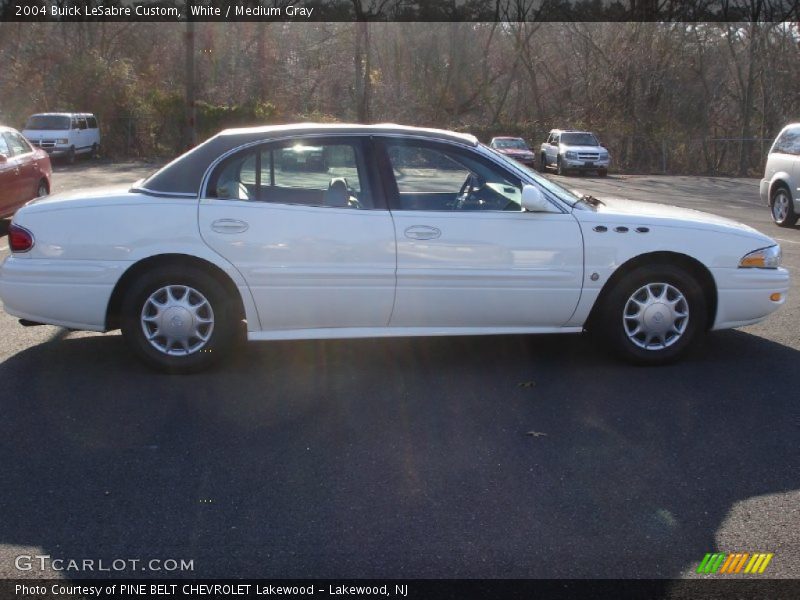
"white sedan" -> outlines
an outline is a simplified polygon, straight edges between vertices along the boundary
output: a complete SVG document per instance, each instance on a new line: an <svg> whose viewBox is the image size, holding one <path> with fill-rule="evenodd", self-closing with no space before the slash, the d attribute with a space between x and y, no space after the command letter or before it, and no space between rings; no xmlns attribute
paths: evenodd
<svg viewBox="0 0 800 600"><path fill-rule="evenodd" d="M790 282L776 241L743 224L700 212L655 204L579 197L463 134L391 125L304 125L227 130L213 137L129 189L103 189L56 195L33 201L17 212L8 232L12 253L0 267L0 295L6 311L26 324L47 323L74 329L105 331L120 328L134 352L152 366L174 372L196 371L226 355L244 321L249 340L451 335L597 332L621 356L639 364L660 364L678 359L705 331L757 323L784 303Z"/></svg>

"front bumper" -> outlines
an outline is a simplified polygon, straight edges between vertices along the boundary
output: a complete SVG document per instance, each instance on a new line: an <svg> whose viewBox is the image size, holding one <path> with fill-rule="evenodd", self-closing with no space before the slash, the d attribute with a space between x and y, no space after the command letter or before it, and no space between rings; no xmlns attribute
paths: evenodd
<svg viewBox="0 0 800 600"><path fill-rule="evenodd" d="M56 157L65 155L69 152L70 146L40 146L35 143L33 145L38 148L47 152L49 156Z"/></svg>
<svg viewBox="0 0 800 600"><path fill-rule="evenodd" d="M760 193L760 197L763 204L769 205L769 190L770 184L769 180L763 179L760 182L760 187L759 189Z"/></svg>
<svg viewBox="0 0 800 600"><path fill-rule="evenodd" d="M562 158L562 164L565 168L575 170L608 170L610 159L592 161L588 161L580 159L572 159Z"/></svg>
<svg viewBox="0 0 800 600"><path fill-rule="evenodd" d="M789 272L785 268L771 269L745 268L717 268L711 270L718 290L717 314L712 329L716 330L750 325L761 321L785 303L790 284ZM779 300L772 300L770 296L776 293L780 294Z"/></svg>
<svg viewBox="0 0 800 600"><path fill-rule="evenodd" d="M528 157L521 156L517 156L509 154L503 153L507 158L510 158L522 164L530 167L534 167L536 161L535 154Z"/></svg>

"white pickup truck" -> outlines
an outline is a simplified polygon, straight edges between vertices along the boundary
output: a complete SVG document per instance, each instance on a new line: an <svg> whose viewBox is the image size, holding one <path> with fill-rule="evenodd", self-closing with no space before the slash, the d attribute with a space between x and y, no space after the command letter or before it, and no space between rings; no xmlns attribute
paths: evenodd
<svg viewBox="0 0 800 600"><path fill-rule="evenodd" d="M541 145L539 166L543 172L549 167L555 168L559 175L564 175L569 171L596 171L601 178L607 175L610 159L609 150L602 146L594 134L590 132L570 130L552 129L549 134L547 140Z"/></svg>

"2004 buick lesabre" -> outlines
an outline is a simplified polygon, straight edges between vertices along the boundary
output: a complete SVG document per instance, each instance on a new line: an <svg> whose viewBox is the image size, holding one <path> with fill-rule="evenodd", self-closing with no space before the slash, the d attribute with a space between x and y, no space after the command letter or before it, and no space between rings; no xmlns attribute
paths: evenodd
<svg viewBox="0 0 800 600"><path fill-rule="evenodd" d="M0 296L7 312L27 323L47 323L75 329L103 331L120 328L133 350L150 365L170 371L198 371L226 354L245 320L249 340L435 335L597 332L617 353L636 363L659 364L678 359L705 331L757 323L784 303L790 277L780 265L780 248L772 239L745 225L708 214L655 204L579 197L483 145L470 135L393 125L304 125L226 130L129 188L61 194L33 201L17 212L8 232L12 253L0 267Z"/></svg>

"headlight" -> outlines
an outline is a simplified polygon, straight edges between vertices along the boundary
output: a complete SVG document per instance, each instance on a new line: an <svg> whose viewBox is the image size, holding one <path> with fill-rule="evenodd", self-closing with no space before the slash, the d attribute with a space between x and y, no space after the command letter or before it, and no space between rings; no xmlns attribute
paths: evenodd
<svg viewBox="0 0 800 600"><path fill-rule="evenodd" d="M775 245L753 251L747 254L740 260L739 268L776 268L780 266L781 260L781 250L779 245Z"/></svg>
<svg viewBox="0 0 800 600"><path fill-rule="evenodd" d="M599 158L604 160L609 158L609 153L607 152L602 152L599 154Z"/></svg>
<svg viewBox="0 0 800 600"><path fill-rule="evenodd" d="M577 153L573 151L568 151L565 153L565 157L568 159L577 159Z"/></svg>
<svg viewBox="0 0 800 600"><path fill-rule="evenodd" d="M58 144L68 144L69 140L67 139L57 139L56 142Z"/></svg>

